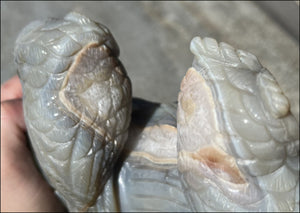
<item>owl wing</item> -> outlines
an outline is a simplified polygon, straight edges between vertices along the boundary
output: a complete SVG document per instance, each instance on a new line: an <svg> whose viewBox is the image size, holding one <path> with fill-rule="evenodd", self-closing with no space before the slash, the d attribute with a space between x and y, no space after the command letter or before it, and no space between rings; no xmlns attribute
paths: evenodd
<svg viewBox="0 0 300 213"><path fill-rule="evenodd" d="M104 185L108 179L115 161L127 138L127 129L130 121L131 101L131 91L130 82L123 67L118 59L118 48L108 30L102 26L77 13L70 13L63 19L50 19L34 22L26 27L20 34L16 42L15 53L15 59L18 65L18 72L22 82L24 95L23 100L25 120L32 146L38 162L46 178L56 191L70 211L86 210L98 200L102 204L101 208L112 211L117 209L113 201L105 202L105 195L112 197L106 191L112 188ZM98 197L105 188L103 196Z"/></svg>
<svg viewBox="0 0 300 213"><path fill-rule="evenodd" d="M268 209L285 210L297 208L299 201L295 201L294 193L299 185L298 176L299 166L295 163L299 156L299 140L298 125L296 120L289 111L289 103L279 86L270 72L263 68L255 56L245 51L240 50L236 50L231 46L225 43L218 44L214 39L197 37L192 40L190 49L195 56L193 66L201 75L204 80L198 82L205 82L210 89L214 100L216 119L218 130L216 130L223 140L211 142L211 145L218 146L230 156L235 158L235 162L242 173L251 184L257 185L256 189L250 190L253 193L261 194L267 204L256 204ZM185 89L187 94L182 96L196 97L196 95L188 94L192 89ZM201 129L194 128L189 131L201 131ZM286 200L280 199L285 196ZM239 194L244 193L240 190ZM181 131L178 126L178 131Z"/></svg>
<svg viewBox="0 0 300 213"><path fill-rule="evenodd" d="M133 99L133 117L127 147L131 147L123 157L124 161L121 167L118 179L119 196L121 211L157 211L180 212L192 211L191 210L185 196L177 168L177 141L176 118L176 105L162 104L157 104L137 99Z"/></svg>

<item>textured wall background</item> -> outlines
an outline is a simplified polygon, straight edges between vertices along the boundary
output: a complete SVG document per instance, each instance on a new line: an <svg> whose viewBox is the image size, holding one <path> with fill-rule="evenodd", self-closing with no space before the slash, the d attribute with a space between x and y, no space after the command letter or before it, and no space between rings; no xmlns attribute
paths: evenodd
<svg viewBox="0 0 300 213"><path fill-rule="evenodd" d="M291 102L293 112L299 117L299 37L299 27L293 26L299 23L299 3L294 1L282 3L278 6L271 2L260 4L253 2L218 2L111 2L9 2L1 1L1 84L16 73L16 67L13 60L13 52L14 42L21 29L31 21L47 17L62 17L68 12L73 10L78 11L97 21L102 23L110 29L119 44L121 52L120 57L132 81L134 96L154 101L165 102L176 100L181 80L192 63L193 57L189 50L189 43L192 38L197 35L204 37L208 36L228 43L237 48L246 50L256 55L264 66L268 68L279 82ZM278 19L281 10L283 10L286 18ZM274 10L266 10L272 6Z"/></svg>

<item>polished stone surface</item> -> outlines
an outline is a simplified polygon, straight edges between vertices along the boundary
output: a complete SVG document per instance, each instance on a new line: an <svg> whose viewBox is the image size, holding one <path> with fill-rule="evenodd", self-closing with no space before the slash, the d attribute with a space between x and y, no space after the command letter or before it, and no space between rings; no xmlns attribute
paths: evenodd
<svg viewBox="0 0 300 213"><path fill-rule="evenodd" d="M189 44L193 36L212 37L219 41L227 42L236 48L246 50L257 56L263 65L271 71L288 97L292 106L292 111L299 119L299 41L287 31L255 3L242 1L224 2L218 1L202 2L9 2L1 1L1 84L16 73L16 67L13 60L13 49L15 40L21 29L31 21L47 17L62 17L68 12L73 10L81 12L92 19L102 23L110 29L119 44L121 52L120 57L132 81L134 96L158 102L168 102L176 100L181 80L192 63L193 57L189 50ZM295 8L300 6L295 3Z"/></svg>

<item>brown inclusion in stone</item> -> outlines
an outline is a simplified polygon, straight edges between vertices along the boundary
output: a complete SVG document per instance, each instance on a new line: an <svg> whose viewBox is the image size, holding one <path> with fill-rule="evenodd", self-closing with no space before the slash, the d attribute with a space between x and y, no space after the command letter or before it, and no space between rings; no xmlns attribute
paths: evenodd
<svg viewBox="0 0 300 213"><path fill-rule="evenodd" d="M237 184L242 184L246 183L245 180L242 175L233 158L233 157L218 149L214 147L206 147L201 149L197 152L196 153L192 153L191 156L194 160L197 160L204 164L205 164L212 170L217 173L224 172L226 175L223 174L223 178L224 176L228 177L226 179L231 182Z"/></svg>
<svg viewBox="0 0 300 213"><path fill-rule="evenodd" d="M110 137L103 128L105 125L105 121L111 117L113 112L111 112L112 106L114 104L111 98L110 87L115 86L111 78L115 78L121 81L124 77L124 71L120 65L119 61L113 54L113 53L105 44L101 45L93 43L83 48L79 53L67 73L59 93L59 97L61 101L68 110L81 120L88 126L93 128L98 133L103 136L105 135Z"/></svg>

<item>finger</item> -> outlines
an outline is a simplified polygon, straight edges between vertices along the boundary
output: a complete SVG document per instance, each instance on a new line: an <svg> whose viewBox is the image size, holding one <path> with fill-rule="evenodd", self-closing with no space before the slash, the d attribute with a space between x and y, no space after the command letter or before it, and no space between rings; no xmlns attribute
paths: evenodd
<svg viewBox="0 0 300 213"><path fill-rule="evenodd" d="M23 112L22 103L22 99L14 99L16 100L12 100L1 102L1 138L2 144L1 148L5 148L6 145L11 146L19 146L19 143L23 143L25 146L25 133L26 129Z"/></svg>
<svg viewBox="0 0 300 213"><path fill-rule="evenodd" d="M22 211L27 212L48 212L55 211L66 212L65 208L54 194L53 190L42 177L35 166L33 156L26 144L25 127L22 104L22 99L15 99L1 102L1 194L5 194L4 198L1 196L1 211L9 211L18 212Z"/></svg>
<svg viewBox="0 0 300 213"><path fill-rule="evenodd" d="M22 97L22 88L21 83L18 76L16 75L2 85L1 86L1 102L6 100L17 99Z"/></svg>

